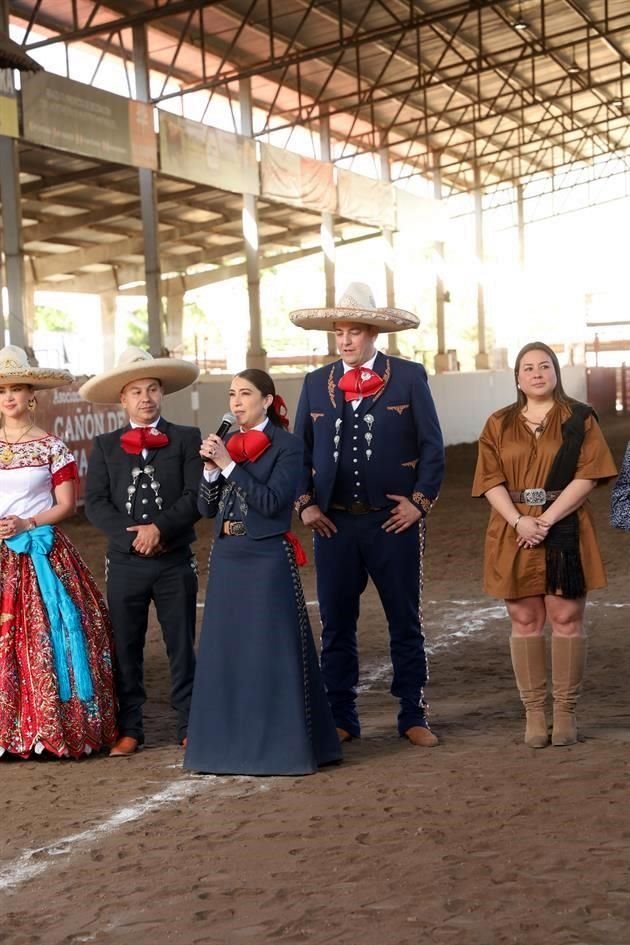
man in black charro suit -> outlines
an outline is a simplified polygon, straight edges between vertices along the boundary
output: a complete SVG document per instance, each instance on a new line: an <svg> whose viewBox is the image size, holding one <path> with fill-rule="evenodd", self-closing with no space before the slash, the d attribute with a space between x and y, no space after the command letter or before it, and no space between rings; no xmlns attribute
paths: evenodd
<svg viewBox="0 0 630 945"><path fill-rule="evenodd" d="M125 427L97 437L88 462L86 512L88 519L109 537L106 564L107 596L114 632L117 691L119 703L119 738L109 755L129 756L144 744L143 713L144 702L143 653L150 602L154 602L166 645L171 675L171 703L177 714L178 740L185 745L195 661L194 648L197 584L196 564L189 545L195 540L194 523L198 520L197 491L203 467L199 453L201 438L198 428L169 423L161 416L162 396L188 386L199 374L195 364L171 358L155 358L140 349L131 348L124 352L117 367L87 381L79 391L86 400L97 403L121 402L130 420Z"/></svg>

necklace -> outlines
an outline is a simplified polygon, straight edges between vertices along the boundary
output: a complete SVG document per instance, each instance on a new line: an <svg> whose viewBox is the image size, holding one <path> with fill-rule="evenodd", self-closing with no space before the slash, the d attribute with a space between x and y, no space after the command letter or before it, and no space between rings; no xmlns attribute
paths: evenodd
<svg viewBox="0 0 630 945"><path fill-rule="evenodd" d="M7 438L5 426L2 427L2 438L5 444L4 446L0 451L0 463L7 466L13 459L15 454L12 447L18 444L23 438L33 427L35 423L31 423L27 428L25 428L18 438L12 443Z"/></svg>
<svg viewBox="0 0 630 945"><path fill-rule="evenodd" d="M551 406L540 420L529 419L524 412L522 415L525 422L534 427L533 431L535 435L539 435L543 433L545 429L547 417L553 408L553 406Z"/></svg>

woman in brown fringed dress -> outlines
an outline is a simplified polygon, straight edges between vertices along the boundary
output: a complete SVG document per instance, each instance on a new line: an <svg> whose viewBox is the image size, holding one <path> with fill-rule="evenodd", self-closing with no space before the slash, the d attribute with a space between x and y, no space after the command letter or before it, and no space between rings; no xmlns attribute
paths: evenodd
<svg viewBox="0 0 630 945"><path fill-rule="evenodd" d="M592 409L568 397L563 390L559 364L555 353L546 345L538 341L525 346L518 354L515 366L517 401L491 415L482 431L472 496L485 496L492 508L485 541L484 590L493 596L505 599L512 625L511 654L515 678L526 713L525 743L534 749L549 744L545 707L547 687L545 624L548 619L552 630L553 745L568 745L577 742L575 707L582 685L586 654L584 615L587 591L607 585L587 497L598 482L610 480L616 473L614 462Z"/></svg>

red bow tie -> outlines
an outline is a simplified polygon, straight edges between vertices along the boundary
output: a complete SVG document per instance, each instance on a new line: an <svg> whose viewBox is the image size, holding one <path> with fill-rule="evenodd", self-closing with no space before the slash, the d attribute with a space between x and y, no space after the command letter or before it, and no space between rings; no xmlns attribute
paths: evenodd
<svg viewBox="0 0 630 945"><path fill-rule="evenodd" d="M168 437L156 428L152 427L138 427L129 430L122 434L120 440L120 444L123 450L129 454L140 454L145 449L149 451L166 446L169 442Z"/></svg>
<svg viewBox="0 0 630 945"><path fill-rule="evenodd" d="M271 440L264 432L256 430L249 430L251 431L236 433L226 442L226 447L232 459L237 463L241 463L246 461L255 462L268 448L271 444Z"/></svg>
<svg viewBox="0 0 630 945"><path fill-rule="evenodd" d="M367 396L372 396L382 389L384 383L382 378L375 372L368 368L362 367L355 367L345 373L338 383L339 388L344 392L346 402L361 398Z"/></svg>

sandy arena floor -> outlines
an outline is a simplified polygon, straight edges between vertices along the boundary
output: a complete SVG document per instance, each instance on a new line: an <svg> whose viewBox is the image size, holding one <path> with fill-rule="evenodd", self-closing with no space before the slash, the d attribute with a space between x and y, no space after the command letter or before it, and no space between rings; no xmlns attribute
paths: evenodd
<svg viewBox="0 0 630 945"><path fill-rule="evenodd" d="M389 694L388 636L374 590L365 593L361 625L363 739L346 747L344 765L304 779L203 778L184 774L169 703L167 665L158 629L153 624L147 654L147 750L131 759L114 761L99 755L80 762L1 761L0 943L7 945L198 945L503 945L630 945L630 746L628 537L607 527L609 488L598 490L593 499L610 587L593 595L587 610L591 640L587 686L580 707L581 743L572 747L531 751L522 744L521 710L511 677L507 622L502 604L484 597L480 585L482 540L487 514L486 502L469 498L476 448L463 446L449 449L447 484L430 520L426 563L425 626L431 652L430 719L443 744L433 751L415 749L396 735L396 705ZM97 577L102 578L103 541L79 518L66 528ZM617 460L621 460L630 425L617 419L604 425ZM303 576L316 636L318 627L312 567ZM209 526L203 522L196 551L201 564L207 559Z"/></svg>

